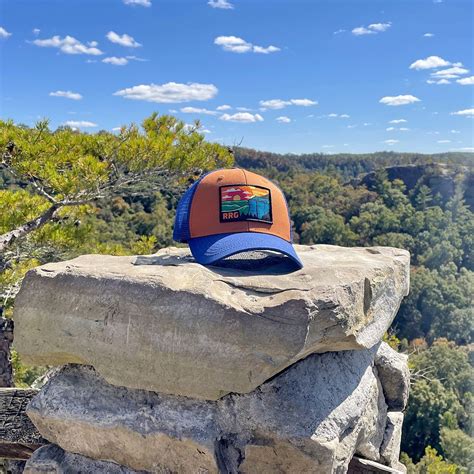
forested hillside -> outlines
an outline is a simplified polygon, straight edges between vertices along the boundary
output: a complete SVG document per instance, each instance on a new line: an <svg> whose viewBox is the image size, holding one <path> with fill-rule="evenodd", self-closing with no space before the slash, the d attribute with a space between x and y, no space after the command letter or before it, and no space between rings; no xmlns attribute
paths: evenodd
<svg viewBox="0 0 474 474"><path fill-rule="evenodd" d="M412 263L410 295L403 301L388 338L398 350L409 353L413 379L402 444L409 472L466 472L473 467L474 442L470 435L469 415L473 394L472 347L474 311L472 296L474 292L474 264L473 257L474 215L472 211L473 154L458 154L428 155L385 153L366 155L278 155L250 150L237 150L236 160L239 165L250 167L277 180L286 194L294 223L295 239L303 244L322 243L349 246L387 245L410 250Z"/></svg>
<svg viewBox="0 0 474 474"><path fill-rule="evenodd" d="M320 243L347 246L393 246L409 250L412 258L411 292L402 304L386 340L394 347L409 354L413 374L410 401L406 417L402 449L410 472L466 472L473 467L473 442L469 430L469 411L474 393L472 362L474 271L474 222L472 205L473 154L451 153L439 155L402 154L390 152L362 155L279 155L246 149L235 149L234 154L236 165L254 170L276 181L286 194L294 226L294 241L303 244ZM195 177L196 167L189 167L188 172L169 178L168 184L152 176L104 199L99 198L54 219L34 236L28 236L29 258L13 260L0 276L0 292L5 312L10 315L13 300L7 295L26 269L43 262L68 258L84 253L98 252L118 254L151 252L172 244L172 230L175 208L180 195ZM10 230L30 216L35 208L45 203L35 195L31 184L16 178L4 169L0 173L0 234ZM16 360L18 384L31 382L38 370L25 368Z"/></svg>

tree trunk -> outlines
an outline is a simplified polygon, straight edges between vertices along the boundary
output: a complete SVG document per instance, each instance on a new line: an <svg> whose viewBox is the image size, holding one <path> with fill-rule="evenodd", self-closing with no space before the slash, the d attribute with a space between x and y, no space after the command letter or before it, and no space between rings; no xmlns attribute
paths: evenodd
<svg viewBox="0 0 474 474"><path fill-rule="evenodd" d="M10 346L13 340L13 320L2 318L0 312L0 387L13 387L13 372L11 362Z"/></svg>
<svg viewBox="0 0 474 474"><path fill-rule="evenodd" d="M26 410L28 404L38 391L31 389L18 389L10 388L8 389L0 389L0 458L23 460L28 459L34 451L46 443L27 415Z"/></svg>
<svg viewBox="0 0 474 474"><path fill-rule="evenodd" d="M31 220L30 221L15 229L0 236L0 254L5 251L6 248L19 238L23 237L46 224L54 215L60 206L55 204L50 207L42 214L36 218Z"/></svg>

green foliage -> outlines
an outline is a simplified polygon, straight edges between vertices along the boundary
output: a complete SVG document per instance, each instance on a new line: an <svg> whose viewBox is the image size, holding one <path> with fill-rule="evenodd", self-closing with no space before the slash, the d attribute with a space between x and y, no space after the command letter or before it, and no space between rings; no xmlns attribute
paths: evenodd
<svg viewBox="0 0 474 474"><path fill-rule="evenodd" d="M468 398L473 389L474 379L474 370L469 360L470 350L467 346L458 346L453 342L443 338L435 340L429 349L423 350L413 354L410 358L410 363L414 370L423 370L430 369L430 376L442 381L445 388L455 391L466 403L466 410L468 403Z"/></svg>
<svg viewBox="0 0 474 474"><path fill-rule="evenodd" d="M38 265L38 261L35 258L13 263L6 269L0 273L0 307L3 307L4 316L11 317L14 300L15 295L19 288L19 284L27 272L29 270Z"/></svg>
<svg viewBox="0 0 474 474"><path fill-rule="evenodd" d="M446 460L462 466L466 472L474 472L474 439L463 431L459 429L451 429L444 427L440 431L441 444Z"/></svg>
<svg viewBox="0 0 474 474"><path fill-rule="evenodd" d="M48 369L47 367L29 366L22 364L20 357L17 352L13 349L11 354L12 358L12 364L14 372L14 380L15 386L23 388L27 388L31 386L38 378L45 374Z"/></svg>
<svg viewBox="0 0 474 474"><path fill-rule="evenodd" d="M10 189L0 189L0 235L11 230L28 221L40 213L44 212L48 206L48 201L40 195L31 195L28 191L21 189L16 190Z"/></svg>
<svg viewBox="0 0 474 474"><path fill-rule="evenodd" d="M401 343L400 339L392 332L386 332L383 337L383 341L388 344L391 348L397 351L399 350Z"/></svg>
<svg viewBox="0 0 474 474"><path fill-rule="evenodd" d="M466 455L466 451L460 448L460 444L472 444L473 440L467 433L469 429L469 411L473 401L472 386L474 379L474 371L469 359L469 349L465 347L460 347L444 338L434 341L431 347L419 350L410 356L410 363L413 381L411 388L409 405L406 412L402 443L402 449L414 459L419 459L425 446L432 446L446 458L462 467L467 469L470 461Z"/></svg>
<svg viewBox="0 0 474 474"><path fill-rule="evenodd" d="M404 426L406 427L403 433L402 449L416 459L418 453L422 453L425 446L429 445L441 450L440 439L440 430L444 423L456 426L461 412L462 408L458 399L453 391L445 389L439 380L435 379L430 381L424 380L420 380L411 385L410 400L405 417Z"/></svg>
<svg viewBox="0 0 474 474"><path fill-rule="evenodd" d="M191 127L173 117L154 114L143 121L141 129L134 125L123 127L119 135L103 132L96 134L81 133L68 128L51 131L46 120L38 122L35 128L19 127L10 122L0 121L0 149L3 174L7 173L13 181L8 189L0 192L0 269L6 265L4 252L9 252L14 242L33 239L36 246L44 244L50 247L71 248L80 240L84 241L91 228L77 226L77 222L94 208L87 205L132 191L134 186L142 186L146 183L156 185L155 191L183 184L183 180L213 168L229 166L233 158L227 149L217 144L205 142L204 135L199 133L199 122ZM33 231L37 231L34 236L29 236Z"/></svg>
<svg viewBox="0 0 474 474"><path fill-rule="evenodd" d="M440 456L434 448L427 446L425 450L424 455L417 464L414 464L412 460L403 452L401 458L402 463L406 465L407 469L407 474L459 474L463 472L459 467L444 460L442 456Z"/></svg>
<svg viewBox="0 0 474 474"><path fill-rule="evenodd" d="M474 273L466 268L459 269L452 263L437 269L429 269L422 266L412 268L410 293L402 304L395 321L395 326L399 335L410 339L418 337L427 337L430 341L440 337L446 337L460 344L471 343L473 336L472 317L473 313L472 304L472 295L474 291Z"/></svg>
<svg viewBox="0 0 474 474"><path fill-rule="evenodd" d="M300 226L300 238L302 243L317 243L349 246L356 241L356 236L345 223L343 217L335 214L332 211L316 206L307 210L305 214L308 220Z"/></svg>
<svg viewBox="0 0 474 474"><path fill-rule="evenodd" d="M3 162L18 178L28 180L32 187L39 188L59 202L84 201L106 195L111 188L127 184L142 177L135 174L150 171L164 174L188 172L196 169L205 170L230 164L231 159L226 149L216 144L205 142L204 135L199 133L199 123L189 129L184 122L170 116L160 116L154 114L143 121L142 129L134 125L123 127L119 135L105 132L94 134L81 133L68 128L50 131L47 121L39 121L34 129L19 127L10 122L0 122L0 148L3 152Z"/></svg>

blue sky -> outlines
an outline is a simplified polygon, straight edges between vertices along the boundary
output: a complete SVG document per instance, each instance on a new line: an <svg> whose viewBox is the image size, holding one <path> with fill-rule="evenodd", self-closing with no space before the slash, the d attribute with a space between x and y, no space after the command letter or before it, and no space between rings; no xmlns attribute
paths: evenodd
<svg viewBox="0 0 474 474"><path fill-rule="evenodd" d="M421 152L474 151L473 0L305 0L0 0L1 118L31 125L41 117L49 117L52 128L65 123L86 131L111 130L126 123L139 122L153 111L174 114L188 123L199 117L208 139L231 145L236 144L276 152L367 152L385 150Z"/></svg>

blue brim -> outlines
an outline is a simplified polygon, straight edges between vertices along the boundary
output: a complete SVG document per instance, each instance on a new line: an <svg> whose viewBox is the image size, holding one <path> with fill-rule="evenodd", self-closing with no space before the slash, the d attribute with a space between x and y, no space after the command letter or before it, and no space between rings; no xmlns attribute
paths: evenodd
<svg viewBox="0 0 474 474"><path fill-rule="evenodd" d="M279 237L269 234L254 232L244 232L242 233L234 233L220 234L190 239L189 246L194 257L197 262L204 265L209 265L215 263L224 258L243 252L262 250L268 250L277 252L285 255L291 259L298 268L302 268L303 264L296 253L291 243Z"/></svg>

